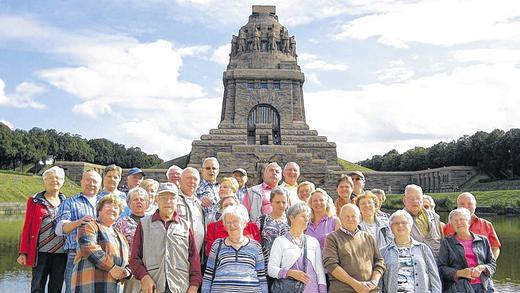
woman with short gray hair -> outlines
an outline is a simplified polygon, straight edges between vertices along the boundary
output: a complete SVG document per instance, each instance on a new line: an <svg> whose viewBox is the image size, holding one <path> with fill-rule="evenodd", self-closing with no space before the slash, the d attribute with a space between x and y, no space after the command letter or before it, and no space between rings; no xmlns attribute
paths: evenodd
<svg viewBox="0 0 520 293"><path fill-rule="evenodd" d="M44 182L45 190L35 194L27 200L25 219L23 229L20 238L20 243L19 256L16 261L21 265L32 267L31 292L45 292L46 283L48 278L48 292L61 292L64 278L64 274L67 258L64 248L65 238L55 235L55 229L57 214L59 207L65 200L65 195L59 191L64 183L65 175L64 171L61 167L54 166L44 172L42 176Z"/></svg>
<svg viewBox="0 0 520 293"><path fill-rule="evenodd" d="M442 240L438 260L439 270L446 292L468 292L485 293L494 292L494 285L491 277L495 273L496 267L496 262L491 250L489 240L484 236L478 235L469 231L469 228L471 216L469 210L461 207L450 212L448 219L450 224L455 229L455 234Z"/></svg>
<svg viewBox="0 0 520 293"><path fill-rule="evenodd" d="M309 292L326 293L327 289L320 245L317 239L303 233L308 224L311 211L309 207L304 203L297 203L289 208L287 212L287 216L290 226L289 232L282 236L277 237L272 245L270 256L268 263L268 272L269 276L275 279L272 289L276 288L278 283L284 282L283 279L290 278L294 279L304 284L304 292Z"/></svg>
<svg viewBox="0 0 520 293"><path fill-rule="evenodd" d="M201 293L220 292L267 293L268 291L265 270L265 265L260 243L256 241L244 236L243 232L246 225L249 221L249 216L246 208L241 205L233 205L224 209L221 219L228 234L226 238L215 241L212 246L207 262L201 289Z"/></svg>
<svg viewBox="0 0 520 293"><path fill-rule="evenodd" d="M394 238L389 244L381 249L381 254L384 259L386 270L380 282L383 293L405 292L422 292L441 293L442 289L437 267L433 254L429 247L425 244L415 240L410 236L413 223L413 220L409 213L403 210L399 210L390 215L389 222Z"/></svg>

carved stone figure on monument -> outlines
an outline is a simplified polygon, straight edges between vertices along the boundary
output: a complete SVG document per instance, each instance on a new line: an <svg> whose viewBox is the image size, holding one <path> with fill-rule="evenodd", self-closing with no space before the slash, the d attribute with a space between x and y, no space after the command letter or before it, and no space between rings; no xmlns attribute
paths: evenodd
<svg viewBox="0 0 520 293"><path fill-rule="evenodd" d="M247 36L242 27L239 32L238 41L238 52L245 52L246 50L246 40Z"/></svg>
<svg viewBox="0 0 520 293"><path fill-rule="evenodd" d="M238 37L234 35L232 37L231 45L231 49L230 56L236 56L238 52Z"/></svg>
<svg viewBox="0 0 520 293"><path fill-rule="evenodd" d="M270 51L276 51L277 49L276 38L277 32L275 32L275 26L273 23L271 31L269 33L269 47Z"/></svg>
<svg viewBox="0 0 520 293"><path fill-rule="evenodd" d="M289 51L289 41L288 32L286 28L284 27L283 26L280 33L281 45L281 51L284 53L288 53Z"/></svg>
<svg viewBox="0 0 520 293"><path fill-rule="evenodd" d="M257 27L254 32L253 37L253 51L259 51L260 49L260 41L261 33L259 28Z"/></svg>
<svg viewBox="0 0 520 293"><path fill-rule="evenodd" d="M293 56L294 57L296 57L296 43L295 38L293 35L291 38L290 36L289 47L289 54Z"/></svg>

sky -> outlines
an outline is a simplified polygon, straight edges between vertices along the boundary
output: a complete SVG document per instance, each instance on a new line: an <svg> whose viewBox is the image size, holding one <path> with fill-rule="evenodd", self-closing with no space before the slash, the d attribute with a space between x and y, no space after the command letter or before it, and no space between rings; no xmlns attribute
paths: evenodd
<svg viewBox="0 0 520 293"><path fill-rule="evenodd" d="M401 153L416 146L428 147L440 141L449 141L477 131L508 130L520 126L520 1L494 0L417 0L413 1L373 0L338 1L328 0L293 1L155 0L40 1L0 0L0 120L11 128L28 130L34 127L78 134L87 139L102 137L127 146L136 146L148 153L156 153L165 161L189 153L192 141L216 127L220 121L223 90L222 77L229 59L231 37L247 22L253 4L275 5L279 20L297 40L298 62L305 74L304 95L308 125L337 144L338 156L354 162L396 149Z"/></svg>

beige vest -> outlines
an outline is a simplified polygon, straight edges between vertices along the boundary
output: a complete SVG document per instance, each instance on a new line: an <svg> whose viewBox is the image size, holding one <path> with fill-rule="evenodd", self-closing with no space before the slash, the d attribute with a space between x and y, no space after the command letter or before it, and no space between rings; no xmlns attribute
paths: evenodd
<svg viewBox="0 0 520 293"><path fill-rule="evenodd" d="M431 249L433 253L435 258L437 258L439 254L440 246L440 242L443 237L443 235L441 231L441 227L440 220L439 216L433 212L425 210L427 214L428 218L429 232L427 235L423 236L415 224L412 227L411 233L411 237L417 241L425 243ZM414 220L415 223L415 217Z"/></svg>
<svg viewBox="0 0 520 293"><path fill-rule="evenodd" d="M143 229L143 262L149 274L156 284L156 289L158 293L165 292L166 282L170 291L174 293L185 293L189 286L189 273L190 265L188 260L189 252L189 233L190 223L179 216L179 223L174 222L170 223L167 231L162 221L151 222L151 217L146 217L141 220L141 224Z"/></svg>

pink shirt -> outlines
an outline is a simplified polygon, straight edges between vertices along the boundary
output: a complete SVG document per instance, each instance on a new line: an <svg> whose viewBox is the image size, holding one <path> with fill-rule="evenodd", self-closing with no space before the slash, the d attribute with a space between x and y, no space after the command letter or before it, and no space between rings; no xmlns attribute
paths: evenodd
<svg viewBox="0 0 520 293"><path fill-rule="evenodd" d="M472 244L473 240L461 240L461 239L457 237L457 241L463 246L465 253L465 257L469 268L470 267L475 267L478 265L477 258L472 248ZM480 278L476 278L469 283L471 284L479 284L481 283Z"/></svg>

